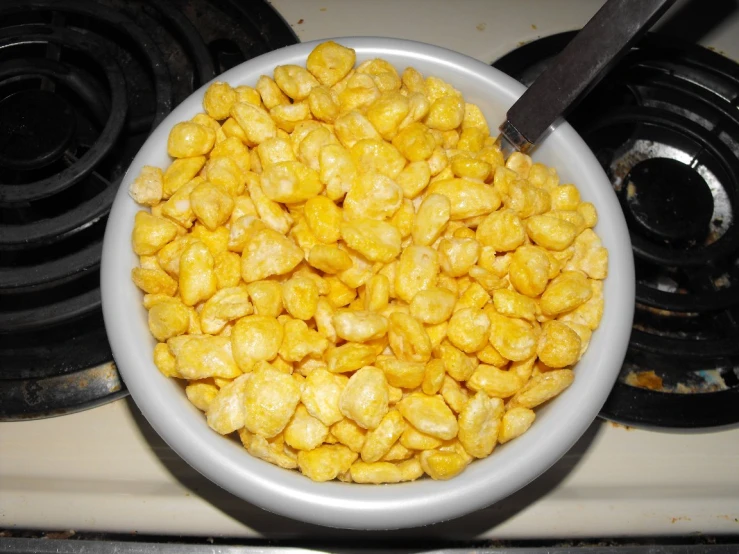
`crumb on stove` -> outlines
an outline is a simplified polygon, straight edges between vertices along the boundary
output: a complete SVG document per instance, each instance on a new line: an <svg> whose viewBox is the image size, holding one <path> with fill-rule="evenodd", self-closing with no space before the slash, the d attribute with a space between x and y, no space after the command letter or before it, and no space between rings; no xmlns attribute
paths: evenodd
<svg viewBox="0 0 739 554"><path fill-rule="evenodd" d="M626 384L650 390L658 391L663 389L663 380L652 370L649 371L632 372L627 375L625 379Z"/></svg>
<svg viewBox="0 0 739 554"><path fill-rule="evenodd" d="M481 31L485 31L486 27L486 23L482 22L483 23L479 23L476 27L477 30L483 32Z"/></svg>

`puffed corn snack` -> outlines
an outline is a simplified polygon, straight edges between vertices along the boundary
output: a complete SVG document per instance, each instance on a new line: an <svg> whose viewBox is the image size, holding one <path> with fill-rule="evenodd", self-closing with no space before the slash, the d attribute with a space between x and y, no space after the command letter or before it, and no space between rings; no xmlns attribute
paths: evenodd
<svg viewBox="0 0 739 554"><path fill-rule="evenodd" d="M450 84L409 67L400 73L387 61L373 58L357 65L354 50L327 41L311 51L305 66L281 65L249 87L214 82L205 93L202 113L173 127L166 147L173 160L167 169L146 166L129 188L134 201L148 208L137 213L131 242L141 264L131 272L133 281L143 292L151 333L157 340L153 362L165 376L183 380L186 396L218 434L236 435L251 455L319 481L336 480L359 483L396 483L421 478L450 479L500 445L524 434L535 421L535 408L566 390L603 314L603 280L607 276L608 254L593 230L598 215L571 184L560 184L556 171L518 152L504 159L481 111Z"/></svg>

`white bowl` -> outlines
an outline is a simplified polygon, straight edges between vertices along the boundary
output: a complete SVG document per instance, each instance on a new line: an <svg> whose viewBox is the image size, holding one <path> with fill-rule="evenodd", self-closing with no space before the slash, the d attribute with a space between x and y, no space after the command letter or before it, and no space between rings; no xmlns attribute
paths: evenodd
<svg viewBox="0 0 739 554"><path fill-rule="evenodd" d="M581 436L602 407L619 372L630 334L634 302L634 266L628 232L618 201L604 172L582 139L567 123L558 124L532 157L557 169L562 181L576 183L583 199L596 205L600 217L596 230L610 254L610 274L605 283L605 312L600 328L593 335L589 350L576 367L574 384L555 400L538 410L536 422L524 436L497 448L489 458L473 462L462 474L448 481L434 481L427 478L409 483L378 486L334 482L316 483L294 471L285 470L250 456L238 442L218 435L207 426L203 414L188 402L179 383L162 376L151 361L155 341L150 335L141 293L130 280L131 269L137 265L130 238L137 206L126 192L144 164L164 167L170 163L166 147L169 130L179 121L188 120L200 111L206 84L181 104L155 130L138 153L123 180L108 220L102 257L101 280L104 319L114 358L132 397L150 424L181 457L213 482L241 498L267 510L299 520L334 527L365 529L386 529L419 526L455 518L495 503L521 488L554 464ZM492 128L502 121L508 108L525 88L508 76L475 59L435 46L404 40L362 37L333 39L356 50L358 62L380 56L401 70L410 64L425 75L439 76L463 92L466 99L480 106ZM253 85L261 74L271 75L277 64L305 64L306 56L319 42L310 42L282 48L244 63L217 78L233 85Z"/></svg>

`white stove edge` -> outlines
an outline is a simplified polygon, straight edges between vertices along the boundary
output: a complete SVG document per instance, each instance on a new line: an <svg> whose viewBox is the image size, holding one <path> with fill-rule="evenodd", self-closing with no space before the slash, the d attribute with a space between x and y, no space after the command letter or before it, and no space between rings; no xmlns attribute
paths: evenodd
<svg viewBox="0 0 739 554"><path fill-rule="evenodd" d="M38 529L180 535L322 539L347 536L350 532L305 525L267 513L224 492L192 470L156 436L129 399L78 414L38 421L0 424L0 528ZM739 533L739 430L686 435L626 429L596 420L586 435L560 462L526 488L494 506L459 519L420 530L397 531L397 536L418 537L521 539L561 537L604 537ZM526 41L581 27L600 3L589 0L520 0L515 3L491 0L271 0L302 41L349 35L394 36L438 44L489 63ZM739 60L739 13L734 13L700 41L735 60Z"/></svg>
<svg viewBox="0 0 739 554"><path fill-rule="evenodd" d="M37 421L0 424L0 528L90 531L149 534L316 539L356 536L356 532L333 530L300 523L262 511L213 485L183 462L150 428L129 398L77 414ZM597 420L577 445L549 471L517 493L494 506L450 522L425 528L394 532L400 537L462 539L480 538L515 539L555 537L604 537L739 533L739 429L703 434L675 434L633 430Z"/></svg>

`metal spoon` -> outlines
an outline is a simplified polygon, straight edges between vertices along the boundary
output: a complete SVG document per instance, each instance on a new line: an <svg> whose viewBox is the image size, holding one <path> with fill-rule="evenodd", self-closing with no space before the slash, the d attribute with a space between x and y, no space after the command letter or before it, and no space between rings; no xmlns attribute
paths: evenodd
<svg viewBox="0 0 739 554"><path fill-rule="evenodd" d="M600 80L607 72L650 27L659 19L675 0L608 0L506 113L507 120L499 127L501 147L506 154L517 150L525 153L533 147L553 122Z"/></svg>

